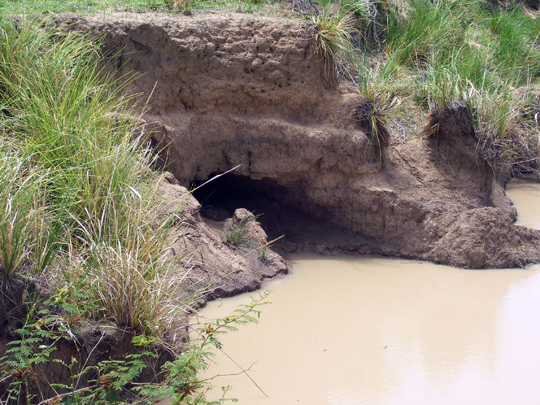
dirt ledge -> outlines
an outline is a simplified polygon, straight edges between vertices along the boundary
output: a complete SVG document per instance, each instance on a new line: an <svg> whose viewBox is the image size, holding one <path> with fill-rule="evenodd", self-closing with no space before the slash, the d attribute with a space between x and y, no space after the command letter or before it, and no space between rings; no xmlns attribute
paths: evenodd
<svg viewBox="0 0 540 405"><path fill-rule="evenodd" d="M406 143L390 145L385 152L385 164L381 167L376 152L354 117L361 98L343 88L325 81L323 61L313 55L309 26L300 21L234 14L229 16L201 15L193 17L147 16L110 16L106 19L62 17L61 23L72 24L71 29L90 30L97 35L105 35L104 48L121 75L131 71L141 75L132 85L144 101L150 96L146 120L155 125L155 145L169 145L162 155L169 169L184 187L241 164L234 174L245 183L236 190L256 184L267 203L260 205L250 200L239 201L238 206L266 207L270 214L265 226L270 238L284 233L288 238L280 245L284 251L359 252L420 259L467 268L494 268L517 267L540 261L540 232L514 226L516 214L501 184L487 165L476 158L474 129L464 113L458 109L442 114L438 135L428 139L416 136ZM208 241L196 246L201 252L208 248ZM213 253L205 250L201 257Z"/></svg>

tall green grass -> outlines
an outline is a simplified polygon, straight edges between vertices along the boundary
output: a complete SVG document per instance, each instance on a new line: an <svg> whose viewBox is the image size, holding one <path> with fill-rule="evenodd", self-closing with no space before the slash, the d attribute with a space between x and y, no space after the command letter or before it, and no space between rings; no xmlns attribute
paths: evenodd
<svg viewBox="0 0 540 405"><path fill-rule="evenodd" d="M46 265L39 252L47 249L47 234L38 226L40 218L46 219L48 213L40 204L43 197L46 176L43 172L30 163L28 156L21 156L21 152L15 147L10 144L9 140L3 140L0 144L0 269L7 277L14 275L19 268L34 264L42 268ZM39 241L46 246L38 246Z"/></svg>
<svg viewBox="0 0 540 405"><path fill-rule="evenodd" d="M370 67L359 69L359 90L368 100L374 98L373 94L395 94L397 89L407 89L396 92L402 98L412 98L421 107L435 113L459 105L467 105L476 133L478 154L495 168L507 173L516 170L539 171L538 146L533 139L539 134L538 122L532 122L530 110L523 95L538 85L540 74L540 20L515 4L511 7L496 7L485 1L464 0L444 1L409 0L400 2L400 7L391 8L387 18L386 29L382 34L381 46L365 52L369 55ZM400 75L392 78L391 84L386 80L366 80L369 76L385 78L385 71L400 71ZM381 67L390 63L391 69ZM372 85L366 86L371 81Z"/></svg>
<svg viewBox="0 0 540 405"><path fill-rule="evenodd" d="M327 21L332 16L344 15L346 9L355 20L346 22L364 36L368 26L375 33L367 40L357 34L341 38L342 43L337 47L338 40L329 35L327 48L332 49L332 60L339 60L340 54L346 55L352 66L358 91L366 100L357 109L359 121L378 148L390 144L388 126L407 108L411 109L414 104L435 117L443 110L466 105L476 133L478 155L499 172L510 173L514 171L538 172L540 168L538 143L534 141L540 132L537 103L528 101L526 94L540 85L540 19L531 12L525 12L520 2L506 2L499 4L483 0L382 0L378 1L348 0L337 2L322 0L321 6ZM412 127L421 127L422 115L415 112L417 122Z"/></svg>
<svg viewBox="0 0 540 405"><path fill-rule="evenodd" d="M76 303L91 318L98 320L108 319L139 333L162 336L171 331L182 317L178 316L195 297L180 291L180 282L189 270L182 267L182 257L171 258L170 249L176 228L170 220L162 215L157 190L161 176L152 169L152 154L144 149L146 133L134 117L132 99L124 93L127 80L114 78L103 65L98 42L83 34L60 32L46 20L29 17L11 18L4 16L0 18L0 200L0 263L6 276L13 277L18 274L37 275L46 273L59 284L83 290L85 297Z"/></svg>

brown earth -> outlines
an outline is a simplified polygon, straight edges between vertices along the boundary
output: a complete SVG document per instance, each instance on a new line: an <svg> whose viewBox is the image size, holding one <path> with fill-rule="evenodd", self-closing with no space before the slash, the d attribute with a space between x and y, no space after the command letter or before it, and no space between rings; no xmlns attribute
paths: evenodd
<svg viewBox="0 0 540 405"><path fill-rule="evenodd" d="M286 235L276 246L286 252L308 250L326 253L356 252L422 259L467 268L492 268L517 267L540 261L540 232L513 225L517 214L502 189L504 182L475 154L476 142L474 130L465 111L459 108L430 117L439 130L430 138L410 134L407 143L393 143L385 149L383 164L366 134L370 132L355 118L364 101L345 86L326 78L323 60L314 54L311 28L301 21L236 14L228 16L205 14L192 17L152 15L99 18L67 18L62 22L73 24L72 29L90 29L96 34L105 35L103 48L121 75L132 71L140 76L132 82L134 88L149 105L144 118L155 126L153 140L167 166L182 186L189 187L241 164L235 171L212 182L195 194L203 203L202 215L216 220L232 216L235 208L243 207L265 214L259 218L271 238ZM205 242L197 242L196 248L204 262L214 253Z"/></svg>
<svg viewBox="0 0 540 405"><path fill-rule="evenodd" d="M182 187L172 175L168 174L165 181L161 186L161 196L164 215L174 215L178 217L179 230L177 241L172 247L173 252L184 256L184 266L190 269L186 282L194 291L201 288L208 288L211 292L209 296L202 299L224 297L258 289L265 279L288 273L289 267L283 258L270 250L263 257L264 246L268 241L266 233L253 218L239 224L242 219L253 215L242 209L236 210L234 217L223 223L203 222L199 212L201 206L191 195L186 188ZM226 243L227 235L236 230L239 226L245 228L238 230L243 239L237 243Z"/></svg>
<svg viewBox="0 0 540 405"><path fill-rule="evenodd" d="M365 134L371 132L356 118L366 102L341 82L325 77L325 63L313 54L313 36L310 27L301 21L236 14L230 16L207 14L192 17L124 14L98 18L60 17L58 23L104 36L103 49L121 76L133 71L138 75L132 85L147 109L144 118L154 129L152 141L168 171L161 189L163 215L175 216L180 227L173 254L182 254L190 271L187 285L194 289L211 284L213 297L224 297L259 288L263 280L290 271L283 257L265 248L267 241L285 235L272 245L280 252L311 251L326 253L382 254L388 256L422 259L467 268L494 268L517 267L540 261L540 232L515 225L516 212L503 190L504 178L495 175L486 163L477 159L475 132L464 109L456 108L431 117L428 125L436 129L431 137L407 134L407 142L392 142L383 152L384 160ZM57 353L68 363L72 357L94 364L117 353L124 355L132 350L128 338L107 331L107 326L91 327L82 346L69 343ZM18 318L16 305L6 317L15 321L0 331L0 353L4 352ZM49 381L69 381L63 367L45 369ZM214 179L194 193L202 205L186 189L240 165L234 172ZM240 227L244 241L225 243ZM255 212L264 228L243 207ZM24 286L16 293L23 297Z"/></svg>

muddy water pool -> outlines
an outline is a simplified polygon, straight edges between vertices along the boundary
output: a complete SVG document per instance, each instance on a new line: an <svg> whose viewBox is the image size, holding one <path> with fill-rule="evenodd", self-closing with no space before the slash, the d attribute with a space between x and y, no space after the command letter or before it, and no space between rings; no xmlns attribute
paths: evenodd
<svg viewBox="0 0 540 405"><path fill-rule="evenodd" d="M540 229L540 183L521 179L513 179L508 185L506 189L506 193L512 200L519 214L518 217L517 224L537 229Z"/></svg>
<svg viewBox="0 0 540 405"><path fill-rule="evenodd" d="M243 374L215 378L215 386L232 385L232 390L228 396L238 398L240 404L261 405L437 404L491 404L540 404L540 267L534 266L524 270L464 270L413 261L352 257L329 257L292 255L293 273L263 286L273 292L268 296L272 304L262 307L261 323L244 327L222 339L224 352L243 368L250 368L249 374L268 396L266 396ZM507 191L520 213L519 222L540 228L540 184L526 182L512 182ZM200 319L226 316L240 304L249 302L249 295L209 303L200 315ZM205 377L239 373L239 367L219 351Z"/></svg>

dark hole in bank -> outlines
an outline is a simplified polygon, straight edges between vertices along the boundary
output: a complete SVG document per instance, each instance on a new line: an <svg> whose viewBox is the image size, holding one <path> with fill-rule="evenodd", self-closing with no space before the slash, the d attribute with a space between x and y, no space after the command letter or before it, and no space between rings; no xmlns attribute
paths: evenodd
<svg viewBox="0 0 540 405"><path fill-rule="evenodd" d="M254 180L248 177L231 174L225 174L211 181L194 191L193 195L202 205L200 212L203 217L215 221L222 221L231 217L237 208L245 208L259 216L258 220L269 235L273 236L278 233L282 227L281 217L289 208L281 202L287 198L288 190L270 179ZM191 185L192 190L202 185L204 181L194 180ZM217 173L209 175L209 179L213 178Z"/></svg>
<svg viewBox="0 0 540 405"><path fill-rule="evenodd" d="M203 217L215 221L222 221L231 217L237 208L245 208L259 216L258 221L268 235L269 240L285 235L276 245L280 245L286 251L293 251L297 249L296 244L302 245L303 249L310 250L320 242L326 235L330 235L329 230L336 229L325 220L310 215L302 185L298 184L293 187L287 188L270 179L254 180L248 177L231 174L227 174L213 180L192 193L202 206L200 212ZM204 181L194 180L191 185L192 189L200 186ZM213 173L207 179L213 178L218 173Z"/></svg>

